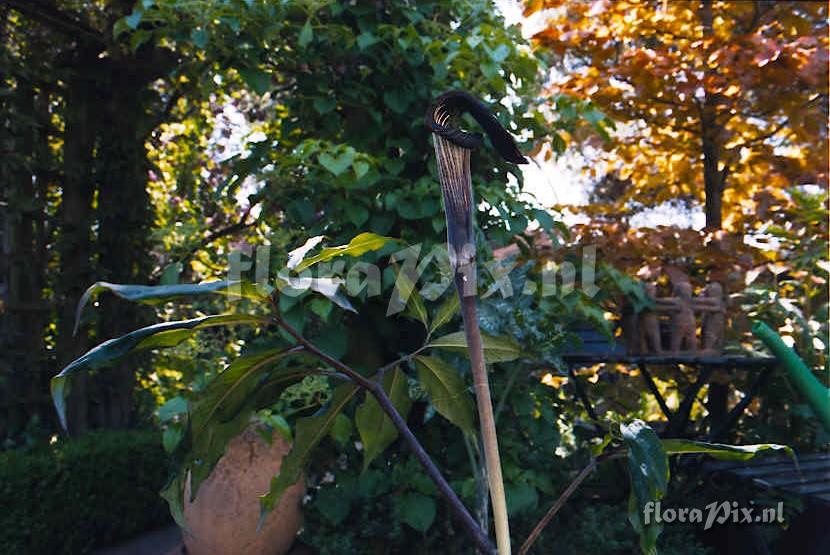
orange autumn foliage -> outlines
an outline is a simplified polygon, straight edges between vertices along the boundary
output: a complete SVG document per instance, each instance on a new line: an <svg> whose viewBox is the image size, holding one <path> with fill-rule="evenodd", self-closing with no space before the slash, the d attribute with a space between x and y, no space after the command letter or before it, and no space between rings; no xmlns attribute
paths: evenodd
<svg viewBox="0 0 830 555"><path fill-rule="evenodd" d="M548 53L555 73L549 91L551 98L564 94L590 100L619 124L611 141L601 146L600 160L592 166L607 168L607 174L621 184L597 211L621 215L673 200L705 205L707 227L741 231L756 218L758 192L776 196L776 191L800 184L828 185L827 123L828 119L828 10L826 2L796 2L621 0L527 0L526 15L545 9L546 27L533 37L539 53Z"/></svg>

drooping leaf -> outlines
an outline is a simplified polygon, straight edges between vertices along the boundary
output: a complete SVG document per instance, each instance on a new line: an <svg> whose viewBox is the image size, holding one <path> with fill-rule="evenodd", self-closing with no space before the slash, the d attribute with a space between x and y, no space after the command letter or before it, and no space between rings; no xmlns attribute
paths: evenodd
<svg viewBox="0 0 830 555"><path fill-rule="evenodd" d="M367 252L381 249L387 244L396 240L391 238L378 235L373 233L365 232L356 236L346 245L325 248L318 254L300 261L295 267L295 271L300 272L309 267L320 262L326 261L343 255L354 257L361 256Z"/></svg>
<svg viewBox="0 0 830 555"><path fill-rule="evenodd" d="M283 459L279 474L272 479L269 492L260 498L261 504L261 515L260 522L278 503L286 489L297 482L314 449L329 432L334 423L337 416L356 393L357 387L350 383L345 383L336 388L328 405L317 414L313 416L300 419L296 424L294 436L295 440L291 450Z"/></svg>
<svg viewBox="0 0 830 555"><path fill-rule="evenodd" d="M455 369L440 358L429 356L416 356L415 361L418 372L419 381L426 391L436 411L465 432L472 432L474 425L474 407L465 382Z"/></svg>
<svg viewBox="0 0 830 555"><path fill-rule="evenodd" d="M344 309L355 313L356 311L350 302L342 292L341 287L344 283L342 279L336 278L311 278L309 281L309 287L311 290L321 294L338 306Z"/></svg>
<svg viewBox="0 0 830 555"><path fill-rule="evenodd" d="M103 342L66 366L59 374L52 378L51 385L52 398L62 426L67 429L65 402L70 391L72 377L79 372L101 368L111 365L130 353L148 349L173 347L200 329L216 326L244 324L266 324L269 320L258 316L239 314L228 314L201 317L183 321L165 322L139 329L120 337Z"/></svg>
<svg viewBox="0 0 830 555"><path fill-rule="evenodd" d="M371 394L367 392L365 400L358 408L355 415L355 420L363 447L363 453L364 459L363 468L364 472L373 460L387 448L398 437L398 432L391 420ZM408 381L405 373L398 368L384 375L383 387L396 409L405 420L411 407L411 401L408 394Z"/></svg>
<svg viewBox="0 0 830 555"><path fill-rule="evenodd" d="M117 284L101 281L95 283L87 289L80 299L76 309L75 328L75 334L79 325L82 312L87 303L101 291L110 291L122 299L149 304L156 304L166 302L173 299L213 293L228 294L234 294L258 300L267 300L266 296L256 292L256 286L237 281L227 281L219 280L197 284L178 284L154 286Z"/></svg>
<svg viewBox="0 0 830 555"><path fill-rule="evenodd" d="M646 503L655 503L663 498L668 486L669 474L668 457L658 436L646 423L640 420L635 420L630 423L621 425L620 430L624 441L628 449L628 463L631 482L631 494L629 499L628 512L629 521L640 537L641 552L645 555L657 555L656 541L663 527L653 520L646 523L644 516Z"/></svg>
<svg viewBox="0 0 830 555"><path fill-rule="evenodd" d="M421 322L425 328L429 329L429 317L428 312L419 291L416 290L416 285L406 272L398 271L397 275L395 292L400 298L402 303L406 301L406 313Z"/></svg>
<svg viewBox="0 0 830 555"><path fill-rule="evenodd" d="M487 363L505 362L515 360L521 356L522 352L520 346L511 338L504 336L493 336L482 334L482 340L485 359ZM458 331L435 339L428 344L427 347L445 349L458 352L467 352L467 347L466 338L464 332Z"/></svg>
<svg viewBox="0 0 830 555"><path fill-rule="evenodd" d="M744 461L752 459L760 453L767 451L782 451L795 459L794 451L788 446L777 444L728 445L727 444L711 443L682 439L662 439L663 448L668 455L693 454L706 454L718 460L737 461Z"/></svg>
<svg viewBox="0 0 830 555"><path fill-rule="evenodd" d="M325 236L321 235L319 236L315 236L307 239L303 245L293 250L288 253L288 261L286 265L288 269L295 270L299 272L303 270L296 268L303 260L307 254L322 242L325 238Z"/></svg>

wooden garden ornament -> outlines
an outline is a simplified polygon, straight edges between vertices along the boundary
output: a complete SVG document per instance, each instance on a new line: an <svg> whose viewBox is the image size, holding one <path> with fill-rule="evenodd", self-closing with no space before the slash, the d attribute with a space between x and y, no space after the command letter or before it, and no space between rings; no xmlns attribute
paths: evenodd
<svg viewBox="0 0 830 555"><path fill-rule="evenodd" d="M671 349L672 353L685 352L693 352L697 351L696 323L692 293L692 285L687 281L679 281L673 286L672 297L657 299L658 307L667 308L671 314Z"/></svg>
<svg viewBox="0 0 830 555"><path fill-rule="evenodd" d="M642 354L652 353L658 355L662 354L662 349L658 315L655 310L645 309L638 314L638 320L637 324L639 340L639 352ZM644 289L647 296L656 303L656 284L652 283L645 283Z"/></svg>
<svg viewBox="0 0 830 555"><path fill-rule="evenodd" d="M723 349L723 340L726 324L726 305L724 298L722 284L713 281L704 288L704 298L695 298L695 308L703 313L701 331L702 353L707 354L720 354Z"/></svg>
<svg viewBox="0 0 830 555"><path fill-rule="evenodd" d="M516 146L513 138L501 125L486 106L465 91L452 91L438 97L426 113L425 124L433 132L439 179L443 194L450 261L454 272L471 364L495 526L498 555L509 555L511 551L507 511L493 410L478 319L476 281L475 242L473 226L474 206L470 167L471 152L483 144L483 135L466 132L457 127L459 116L465 112L470 113L488 135L493 146L506 161L516 164L527 162Z"/></svg>

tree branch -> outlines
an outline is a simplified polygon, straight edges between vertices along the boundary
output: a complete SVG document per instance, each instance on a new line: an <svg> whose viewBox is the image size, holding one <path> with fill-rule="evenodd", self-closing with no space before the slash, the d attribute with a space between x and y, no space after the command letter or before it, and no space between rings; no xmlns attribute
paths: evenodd
<svg viewBox="0 0 830 555"><path fill-rule="evenodd" d="M382 387L380 383L364 376L345 364L322 351L281 318L276 317L276 324L295 339L308 352L346 376L360 387L372 394L404 439L423 468L435 484L439 492L449 505L452 512L473 540L480 553L494 554L495 550L487 536L474 519L410 429Z"/></svg>
<svg viewBox="0 0 830 555"><path fill-rule="evenodd" d="M53 5L44 2L40 0L0 0L0 4L4 4L14 9L25 16L51 27L55 30L74 36L80 35L85 38L101 45L106 44L103 35L99 32L58 9Z"/></svg>
<svg viewBox="0 0 830 555"><path fill-rule="evenodd" d="M183 264L190 260L197 252L213 242L221 238L241 231L254 225L257 221L246 222L252 209L257 204L252 204L244 211L238 222L219 229L210 233L205 237L194 247L176 262Z"/></svg>
<svg viewBox="0 0 830 555"><path fill-rule="evenodd" d="M588 464L567 487L534 528L520 549L518 555L525 555L536 541L541 533L544 529L581 484L591 473L596 467L596 459L592 458Z"/></svg>

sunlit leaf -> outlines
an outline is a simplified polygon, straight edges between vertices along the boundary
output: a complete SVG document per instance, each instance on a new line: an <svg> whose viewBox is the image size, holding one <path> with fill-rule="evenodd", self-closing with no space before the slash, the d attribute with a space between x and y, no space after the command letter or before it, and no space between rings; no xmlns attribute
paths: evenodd
<svg viewBox="0 0 830 555"><path fill-rule="evenodd" d="M522 354L521 348L516 341L509 337L505 336L493 336L482 334L482 340L485 359L487 363L507 362L518 359ZM466 338L464 332L458 331L433 340L426 346L429 348L436 348L467 353L467 348Z"/></svg>
<svg viewBox="0 0 830 555"><path fill-rule="evenodd" d="M419 381L426 391L436 411L463 431L472 433L474 428L474 407L465 382L455 369L440 358L429 356L415 356L415 362L418 372Z"/></svg>

